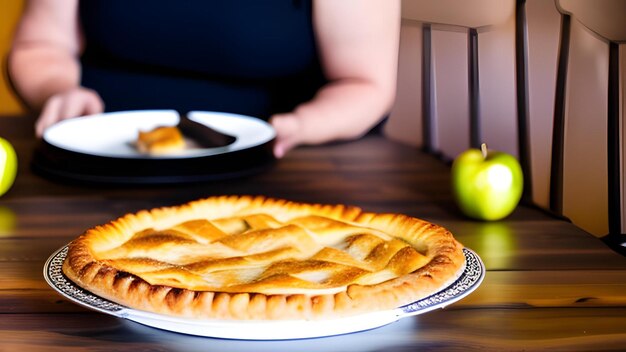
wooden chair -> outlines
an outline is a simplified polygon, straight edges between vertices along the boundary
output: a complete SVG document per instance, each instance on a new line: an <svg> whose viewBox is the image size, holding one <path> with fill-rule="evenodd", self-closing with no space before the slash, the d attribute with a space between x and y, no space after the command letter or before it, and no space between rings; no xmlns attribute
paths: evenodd
<svg viewBox="0 0 626 352"><path fill-rule="evenodd" d="M402 4L402 21L397 100L384 130L390 138L420 147L440 155L445 159L451 159L467 148L485 142L491 147L517 155L518 147L516 137L515 56L514 26L515 0L404 0Z"/></svg>
<svg viewBox="0 0 626 352"><path fill-rule="evenodd" d="M384 130L387 137L422 148L450 161L463 150L485 142L492 148L509 152L519 158L525 173L525 201L567 218L583 229L621 250L626 226L625 170L626 166L625 86L626 78L626 0L531 0L503 1L473 0L467 1L403 0L397 101Z"/></svg>
<svg viewBox="0 0 626 352"><path fill-rule="evenodd" d="M625 56L626 30L626 0L602 0L598 1L562 0L551 1L527 0L522 5L525 12L523 19L526 24L525 52L527 72L526 81L529 133L530 156L533 191L532 198L538 204L566 217L583 229L619 247L626 231L626 213L624 191L624 141L625 101L624 88L626 64Z"/></svg>

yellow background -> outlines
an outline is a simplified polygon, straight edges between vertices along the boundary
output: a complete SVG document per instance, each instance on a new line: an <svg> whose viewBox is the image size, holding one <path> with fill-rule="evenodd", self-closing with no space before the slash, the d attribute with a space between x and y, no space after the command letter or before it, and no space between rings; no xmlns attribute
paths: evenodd
<svg viewBox="0 0 626 352"><path fill-rule="evenodd" d="M2 73L0 77L0 115L17 115L25 112L25 111L9 87L6 75L6 56L9 50L15 26L17 22L23 6L23 0L0 0L0 53L2 65Z"/></svg>

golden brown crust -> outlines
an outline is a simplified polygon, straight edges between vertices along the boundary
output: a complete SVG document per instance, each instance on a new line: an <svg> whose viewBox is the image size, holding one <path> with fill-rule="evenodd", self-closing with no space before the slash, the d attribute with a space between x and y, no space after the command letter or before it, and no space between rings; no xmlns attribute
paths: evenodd
<svg viewBox="0 0 626 352"><path fill-rule="evenodd" d="M397 214L363 213L359 208L340 205L305 204L256 196L223 196L209 198L174 207L162 208L130 214L104 225L90 229L71 243L62 271L80 286L96 294L129 307L164 314L196 318L239 319L323 319L397 307L430 295L454 278L465 263L462 247L446 229L419 219ZM182 255L169 261L140 256L146 243L153 248L157 246L173 245L159 250L160 256L166 256L182 248L188 253L197 253L198 243L208 245L202 251L218 251L222 256L229 251L249 250L249 246L275 246L262 253L254 253L243 258L235 255L222 260L199 260L205 253L191 257L189 264ZM217 262L228 276L230 265L239 269L243 259L252 272L268 256L276 261L266 268L257 281L233 281L234 285L220 288L212 287L205 273ZM246 218L247 227L258 222L294 233L304 233L289 245L280 246L282 230L239 234L241 223L231 219ZM305 252L313 246L306 234L314 233L318 241L331 241L335 235L350 255L329 246L316 247L312 256ZM324 280L307 281L306 276L311 269L315 275L325 275L327 269L330 276ZM135 251L129 260L125 246ZM216 229L206 227L219 227L220 238L215 237ZM213 223L195 221L199 219L211 219ZM285 271L297 274L287 275Z"/></svg>

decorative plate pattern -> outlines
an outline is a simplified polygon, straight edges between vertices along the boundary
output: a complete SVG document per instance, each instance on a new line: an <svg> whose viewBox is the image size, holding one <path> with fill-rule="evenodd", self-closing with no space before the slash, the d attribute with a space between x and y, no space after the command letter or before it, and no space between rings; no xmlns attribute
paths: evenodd
<svg viewBox="0 0 626 352"><path fill-rule="evenodd" d="M55 289L61 294L77 303L81 303L85 306L96 310L114 313L123 310L123 306L99 297L87 291L76 285L65 276L62 271L62 266L68 252L68 246L65 246L50 257L44 268L44 276L49 285Z"/></svg>
<svg viewBox="0 0 626 352"><path fill-rule="evenodd" d="M442 305L446 305L457 301L469 294L481 283L485 273L485 268L477 254L466 248L463 249L466 259L466 264L463 272L459 278L453 283L443 290L437 293L425 298L407 305L400 307L403 313L407 315L414 315L423 311L433 307L438 308Z"/></svg>
<svg viewBox="0 0 626 352"><path fill-rule="evenodd" d="M469 249L463 249L466 259L466 264L460 276L452 283L433 295L391 311L376 312L336 319L315 321L244 321L197 320L173 317L135 310L104 299L76 285L62 273L62 265L67 255L68 245L53 253L44 266L44 278L50 286L62 295L75 303L97 311L134 321L146 325L166 330L201 336L235 339L272 340L307 338L337 335L367 330L389 324L402 318L425 313L451 304L467 296L480 285L485 275L485 267L478 255Z"/></svg>

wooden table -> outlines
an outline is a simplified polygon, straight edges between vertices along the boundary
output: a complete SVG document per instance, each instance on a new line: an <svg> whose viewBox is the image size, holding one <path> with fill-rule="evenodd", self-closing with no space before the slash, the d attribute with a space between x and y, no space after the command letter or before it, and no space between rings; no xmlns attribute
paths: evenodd
<svg viewBox="0 0 626 352"><path fill-rule="evenodd" d="M368 136L356 142L296 149L265 173L241 179L189 185L125 187L91 187L53 182L30 172L29 163L35 143L31 118L0 117L0 136L15 144L20 161L18 177L12 189L0 199L0 351L72 350L255 351L403 351L440 349L446 350L626 350L626 258L610 250L601 241L563 220L531 207L521 205L507 220L491 223L471 221L461 216L455 208L449 189L449 167L432 156L377 136ZM488 269L484 283L468 297L446 308L396 322L374 330L342 336L292 341L244 341L204 338L163 331L82 308L61 297L47 285L42 276L43 263L52 253L88 228L141 209L177 204L217 194L257 194L308 202L352 204L374 212L398 212L426 219L449 228L461 242L478 253Z"/></svg>

